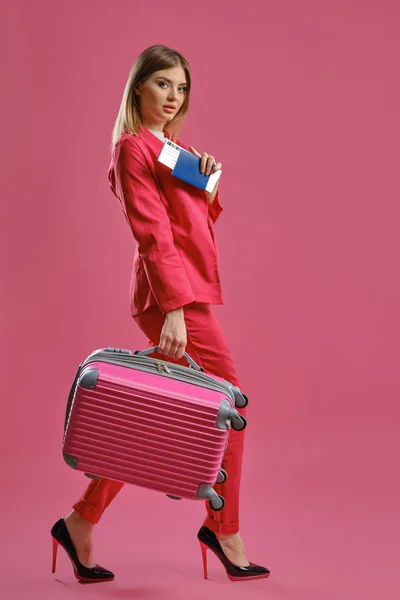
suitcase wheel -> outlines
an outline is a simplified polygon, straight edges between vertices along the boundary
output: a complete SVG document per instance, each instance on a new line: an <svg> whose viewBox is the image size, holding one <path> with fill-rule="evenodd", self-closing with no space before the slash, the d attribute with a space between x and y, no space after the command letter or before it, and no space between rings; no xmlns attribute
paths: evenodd
<svg viewBox="0 0 400 600"><path fill-rule="evenodd" d="M225 469L220 469L218 475L216 483L220 484L224 483L227 479L228 475Z"/></svg>
<svg viewBox="0 0 400 600"><path fill-rule="evenodd" d="M238 408L244 408L248 405L249 399L248 401L248 396L246 394L242 393L242 397L244 398L244 404L243 404Z"/></svg>
<svg viewBox="0 0 400 600"><path fill-rule="evenodd" d="M244 416L237 413L237 415L236 416L232 418L232 428L236 431L240 431L244 430L247 425L247 421L245 417Z"/></svg>
<svg viewBox="0 0 400 600"><path fill-rule="evenodd" d="M215 498L209 501L209 504L212 510L216 511L216 512L221 510L223 509L225 505L225 501L223 497L219 495Z"/></svg>
<svg viewBox="0 0 400 600"><path fill-rule="evenodd" d="M235 406L239 408L245 408L248 404L249 401L247 395L242 392L237 388L236 387L235 400Z"/></svg>

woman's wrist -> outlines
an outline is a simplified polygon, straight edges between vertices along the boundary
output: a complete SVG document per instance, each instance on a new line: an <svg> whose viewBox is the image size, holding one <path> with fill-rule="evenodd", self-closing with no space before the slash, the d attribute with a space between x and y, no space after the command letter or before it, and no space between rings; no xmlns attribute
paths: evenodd
<svg viewBox="0 0 400 600"><path fill-rule="evenodd" d="M166 313L166 317L172 317L175 315L180 316L184 316L184 312L183 307L180 307L180 308L169 311Z"/></svg>

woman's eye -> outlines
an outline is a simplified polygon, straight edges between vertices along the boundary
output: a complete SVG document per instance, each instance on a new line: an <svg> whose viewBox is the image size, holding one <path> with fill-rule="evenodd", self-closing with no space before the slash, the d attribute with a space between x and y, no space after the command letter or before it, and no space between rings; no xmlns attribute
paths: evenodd
<svg viewBox="0 0 400 600"><path fill-rule="evenodd" d="M184 93L186 93L188 89L187 86L182 86L178 88L179 92ZM165 89L165 87L168 87L168 83L166 82L160 82L159 85L162 89Z"/></svg>

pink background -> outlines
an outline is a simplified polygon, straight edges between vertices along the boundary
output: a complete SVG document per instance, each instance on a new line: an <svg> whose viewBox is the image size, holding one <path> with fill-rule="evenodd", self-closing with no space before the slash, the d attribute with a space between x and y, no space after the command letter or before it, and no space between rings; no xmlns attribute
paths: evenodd
<svg viewBox="0 0 400 600"><path fill-rule="evenodd" d="M239 4L178 2L2 0L0 17L4 64L1 119L2 198L1 203L1 333L2 569L0 588L6 598L46 597L190 598L280 598L312 600L398 599L399 481L399 216L400 9L397 0L280 0ZM145 490L127 487L112 504L95 534L95 559L118 574L114 583L90 588L77 585L65 555L60 553L57 577L50 575L50 528L80 494L88 480L63 464L60 447L66 399L77 366L93 349L105 345L141 348L145 341L129 315L128 291L134 242L107 181L110 136L131 64L144 48L157 42L172 46L187 56L193 72L192 106L181 139L216 156L225 167L220 188L225 211L217 226L225 306L216 308L250 402L242 497L242 534L250 559L268 566L273 573L267 581L231 584L214 558L210 566L211 581L202 581L199 549L195 535L205 513L200 503L174 502Z"/></svg>

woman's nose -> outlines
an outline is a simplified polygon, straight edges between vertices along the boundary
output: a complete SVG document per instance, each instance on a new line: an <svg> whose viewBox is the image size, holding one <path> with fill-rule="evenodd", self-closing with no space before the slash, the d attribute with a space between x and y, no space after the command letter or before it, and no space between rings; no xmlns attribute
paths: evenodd
<svg viewBox="0 0 400 600"><path fill-rule="evenodd" d="M176 90L175 90L171 88L169 92L168 99L172 101L173 100L177 100L178 95Z"/></svg>

